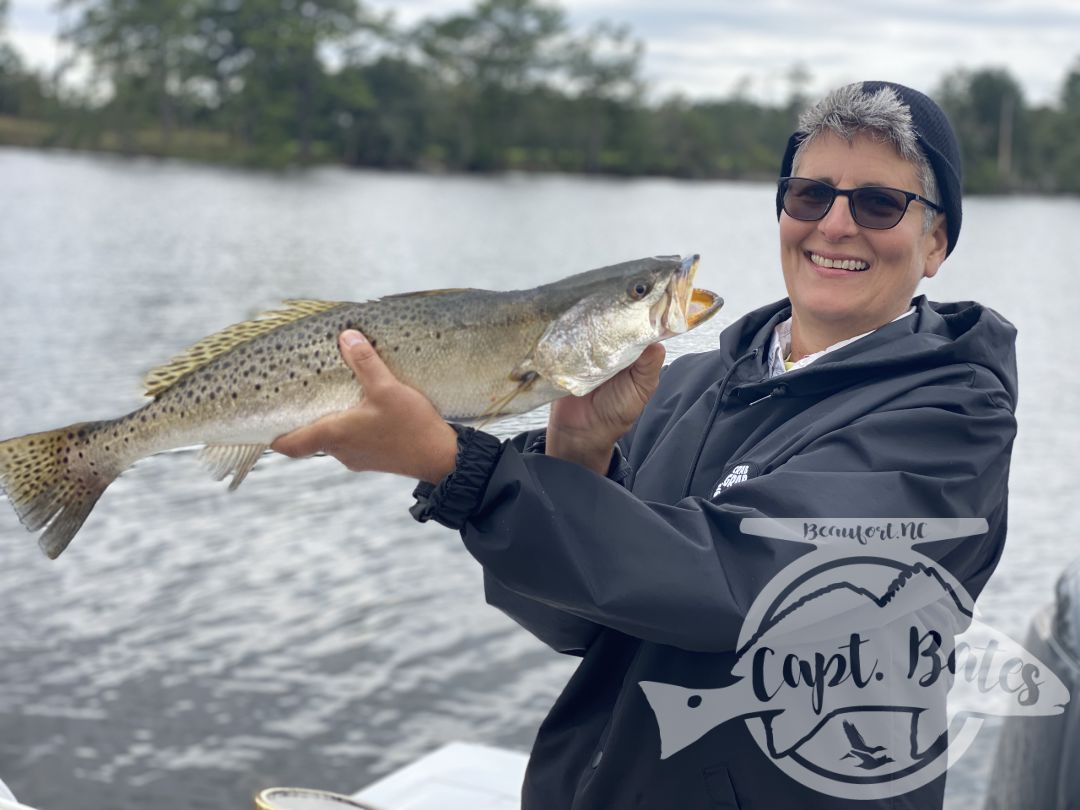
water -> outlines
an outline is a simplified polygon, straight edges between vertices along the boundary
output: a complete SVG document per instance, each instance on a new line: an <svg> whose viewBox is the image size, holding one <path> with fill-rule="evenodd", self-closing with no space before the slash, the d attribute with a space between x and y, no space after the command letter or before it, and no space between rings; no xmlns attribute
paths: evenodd
<svg viewBox="0 0 1080 810"><path fill-rule="evenodd" d="M349 474L330 460L264 459L236 494L209 480L189 452L142 462L113 485L61 561L49 562L6 507L0 512L0 775L22 800L53 810L144 808L159 800L190 808L247 808L252 792L272 784L301 784L347 793L453 738L528 749L540 721L575 664L546 649L483 601L480 571L452 532L409 519L411 482L389 476ZM602 264L657 253L702 253L699 282L726 297L725 317L669 344L671 353L711 348L723 323L782 295L771 189L768 185L547 177L436 177L326 170L279 174L0 149L0 437L117 415L139 404L139 376L204 334L295 296L356 300L396 291L446 286L525 287ZM980 604L990 623L1021 639L1033 610L1047 599L1058 571L1080 551L1080 468L1080 376L1070 371L1080 297L1072 234L1080 217L1080 200L1009 199L969 201L959 251L923 289L938 300L976 298L1005 312L1020 329L1021 402L1012 476L1012 531L1005 555ZM952 773L951 803L969 807L984 783L992 735L985 736ZM543 422L540 413L519 418L502 433Z"/></svg>

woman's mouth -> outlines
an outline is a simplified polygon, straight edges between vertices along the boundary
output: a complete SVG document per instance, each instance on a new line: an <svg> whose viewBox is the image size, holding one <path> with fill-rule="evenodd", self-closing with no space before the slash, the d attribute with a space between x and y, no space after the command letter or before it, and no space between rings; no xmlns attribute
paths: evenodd
<svg viewBox="0 0 1080 810"><path fill-rule="evenodd" d="M868 262L862 260L851 258L830 258L811 252L806 252L806 256L816 267L832 270L839 270L851 272L861 272L867 270L870 266Z"/></svg>

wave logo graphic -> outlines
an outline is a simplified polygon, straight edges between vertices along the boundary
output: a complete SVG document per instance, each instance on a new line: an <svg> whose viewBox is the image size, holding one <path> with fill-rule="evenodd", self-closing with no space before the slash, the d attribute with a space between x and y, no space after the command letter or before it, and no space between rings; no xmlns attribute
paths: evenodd
<svg viewBox="0 0 1080 810"><path fill-rule="evenodd" d="M987 716L1060 714L1070 699L1067 688L1053 672L1015 641L978 620L966 590L944 567L911 549L914 543L985 533L983 520L813 520L745 520L743 532L814 543L815 549L781 571L759 594L746 618L738 642L734 684L716 689L696 689L649 681L639 682L659 724L662 760L676 755L724 722L743 719L760 748L789 776L822 793L848 799L882 799L907 793L932 781L967 750Z"/></svg>

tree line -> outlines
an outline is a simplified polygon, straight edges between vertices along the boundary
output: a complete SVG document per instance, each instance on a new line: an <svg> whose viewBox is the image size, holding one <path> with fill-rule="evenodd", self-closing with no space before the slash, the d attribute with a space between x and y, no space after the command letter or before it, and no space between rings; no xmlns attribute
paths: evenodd
<svg viewBox="0 0 1080 810"><path fill-rule="evenodd" d="M468 11L427 19L406 28L355 0L59 0L65 58L50 76L27 69L3 34L9 0L0 0L0 142L179 156L273 166L317 162L404 169L463 171L539 170L696 178L773 177L785 142L806 99L807 68L793 66L787 101L772 106L752 100L743 92L704 102L677 97L647 103L642 71L643 45L625 26L604 21L583 32L571 30L563 8L545 0L480 0ZM956 124L963 144L969 191L1080 192L1080 57L1053 105L1028 105L1018 82L1006 69L956 70L931 91ZM77 84L64 79L74 71L83 77Z"/></svg>

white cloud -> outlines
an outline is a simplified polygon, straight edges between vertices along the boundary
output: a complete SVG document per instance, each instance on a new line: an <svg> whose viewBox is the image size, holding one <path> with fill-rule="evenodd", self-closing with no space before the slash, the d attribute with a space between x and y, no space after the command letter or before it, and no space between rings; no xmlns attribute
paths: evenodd
<svg viewBox="0 0 1080 810"><path fill-rule="evenodd" d="M51 70L57 63L59 59L59 52L58 43L54 35L14 29L9 32L8 39L19 53L26 64L37 70Z"/></svg>
<svg viewBox="0 0 1080 810"><path fill-rule="evenodd" d="M678 92L693 98L725 96L746 76L753 96L773 102L784 100L788 92L787 73L794 64L804 64L812 73L811 94L845 82L870 78L891 79L932 92L945 74L957 68L1005 67L1021 82L1030 103L1053 102L1067 70L1080 59L1080 4L1073 0L989 0L944 4L937 0L833 0L811 3L799 0L570 0L561 4L572 24L580 29L600 19L629 24L636 36L646 42L644 72L656 96ZM50 67L57 61L56 46L50 44L58 27L54 0L12 0L9 37L33 66ZM393 11L399 23L408 26L422 19L470 9L473 0L368 0L367 5L377 11Z"/></svg>

